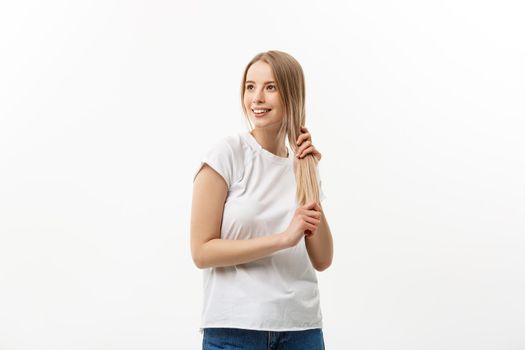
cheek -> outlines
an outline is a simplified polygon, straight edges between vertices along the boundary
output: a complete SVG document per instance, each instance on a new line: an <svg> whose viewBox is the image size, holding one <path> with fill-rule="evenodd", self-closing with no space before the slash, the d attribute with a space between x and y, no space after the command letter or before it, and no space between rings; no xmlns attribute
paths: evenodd
<svg viewBox="0 0 525 350"><path fill-rule="evenodd" d="M272 105L277 109L281 109L281 102L280 98L276 96L277 97L274 97L272 101Z"/></svg>

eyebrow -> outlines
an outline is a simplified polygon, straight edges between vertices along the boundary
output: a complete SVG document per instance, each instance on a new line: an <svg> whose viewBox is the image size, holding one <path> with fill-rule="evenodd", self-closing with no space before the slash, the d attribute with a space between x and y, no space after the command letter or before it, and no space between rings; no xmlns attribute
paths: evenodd
<svg viewBox="0 0 525 350"><path fill-rule="evenodd" d="M271 83L275 83L275 81L268 81L263 84L265 85ZM250 80L248 81L246 81L245 84L252 83L256 84L255 83L255 82Z"/></svg>

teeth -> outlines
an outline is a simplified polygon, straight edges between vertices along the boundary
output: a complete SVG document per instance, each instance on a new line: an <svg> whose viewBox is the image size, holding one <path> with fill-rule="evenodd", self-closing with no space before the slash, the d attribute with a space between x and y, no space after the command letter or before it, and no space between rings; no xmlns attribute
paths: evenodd
<svg viewBox="0 0 525 350"><path fill-rule="evenodd" d="M259 113L268 112L269 110L270 109L266 109L264 110L252 110L256 113Z"/></svg>

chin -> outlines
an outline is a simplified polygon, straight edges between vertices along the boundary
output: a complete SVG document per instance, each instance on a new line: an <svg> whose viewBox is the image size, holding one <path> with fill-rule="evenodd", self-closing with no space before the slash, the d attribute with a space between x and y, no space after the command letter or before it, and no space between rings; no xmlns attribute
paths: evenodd
<svg viewBox="0 0 525 350"><path fill-rule="evenodd" d="M269 119L260 119L253 117L252 120L253 124L256 125L270 125L275 123L276 122Z"/></svg>
<svg viewBox="0 0 525 350"><path fill-rule="evenodd" d="M253 124L255 129L264 129L271 130L275 129L275 130L279 128L279 123L275 122L264 122L260 121L258 122L254 122Z"/></svg>

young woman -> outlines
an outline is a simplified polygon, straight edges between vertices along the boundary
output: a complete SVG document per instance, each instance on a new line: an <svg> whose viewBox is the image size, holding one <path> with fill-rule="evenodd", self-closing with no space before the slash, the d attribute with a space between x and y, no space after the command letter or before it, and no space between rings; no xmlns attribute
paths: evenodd
<svg viewBox="0 0 525 350"><path fill-rule="evenodd" d="M191 221L191 251L193 260L198 268L204 269L204 294L201 326L199 330L203 333L203 349L324 349L320 297L315 270L322 271L331 265L333 254L332 236L320 203L325 197L321 187L317 165L322 156L312 144L310 132L305 128L305 89L303 72L299 63L289 54L279 51L268 51L256 55L245 68L241 86L241 99L243 112L250 124L252 130L221 138L202 158L194 178ZM284 144L287 137L291 150Z"/></svg>

